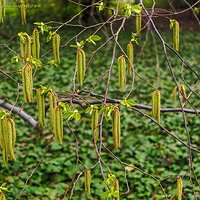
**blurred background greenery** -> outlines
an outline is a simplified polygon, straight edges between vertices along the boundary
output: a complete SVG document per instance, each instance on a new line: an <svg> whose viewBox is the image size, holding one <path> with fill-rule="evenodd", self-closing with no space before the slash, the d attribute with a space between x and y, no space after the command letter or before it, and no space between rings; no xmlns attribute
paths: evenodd
<svg viewBox="0 0 200 200"><path fill-rule="evenodd" d="M121 111L122 143L122 149L112 152L123 161L139 168L160 180L169 198L176 194L176 175L184 175L184 197L191 200L196 199L200 196L198 184L200 173L200 158L197 153L193 153L193 164L195 175L189 173L188 158L188 149L162 131L154 124L143 116L126 108L120 106ZM78 145L79 159L89 167L93 166L98 160L91 137L90 122L90 116L83 111L80 106L74 105L82 115L81 121L70 121L65 123L65 133L62 147L54 142L51 142L43 161L29 181L20 199L36 200L61 199L67 190L66 199L69 199L70 183L83 170L83 166L80 162L77 166L77 143ZM11 63L11 58L19 53L19 44L17 33L22 31L31 34L34 22L65 21L80 11L80 7L68 1L57 0L41 1L29 1L39 7L28 9L28 25L21 26L18 8L8 8L4 23L0 25L1 36L0 43L1 52L0 57L0 68L14 77L17 81L21 82L20 70L23 63ZM0 159L0 184L6 182L10 192L6 194L7 199L15 199L22 189L28 177L42 157L46 146L50 141L51 133L46 119L46 128L42 134L18 117L14 115L16 122L17 134L16 155L17 161L9 163L7 169ZM135 63L136 72L160 90L162 107L178 107L180 103L172 101L172 92L175 85L172 80L163 52L163 48L159 40L153 31L144 31L140 38L140 45L135 47ZM71 90L75 67L75 50L69 46L76 43L73 39L66 47L61 49L61 65L55 68L47 64L53 57L51 52L44 56L42 67L37 70L34 79L34 86L43 85L64 93ZM138 200L149 199L165 199L158 183L150 176L146 175L135 169L127 171L127 177L130 188L130 193L121 195L121 199L134 199ZM98 84L94 88L93 92L103 95L107 79L106 75L99 83L98 78L109 69L114 41L111 41L96 54L95 58L89 67L84 85L85 89L90 89L96 80ZM181 54L194 69L198 71L200 56L199 52L200 32L181 32ZM91 197L87 197L84 192L84 177L79 178L72 199L98 199L105 190L99 168L99 166L92 171ZM162 113L161 122L163 126L172 131L187 143L187 138L181 113ZM182 63L173 53L168 52L173 69L179 83L183 83L182 77L199 92L199 84L191 71L185 68L182 75ZM150 105L152 87L143 80L137 77L135 83L133 92L130 97L138 103ZM102 158L119 181L121 194L127 191L123 167L103 148ZM17 86L10 80L0 74L0 99L7 99L10 103L14 103L17 96ZM109 94L112 98L124 99L131 86L131 80L127 81L126 92L119 92L117 80L117 63L115 59ZM187 120L193 146L200 146L199 125L200 121L198 116L187 114ZM81 31L80 27L65 27L58 31L62 39L60 43L64 44ZM112 151L113 148L111 122L104 122L103 129L103 144ZM125 50L134 29L134 23L129 28L122 31L119 37L119 42ZM97 46L86 44L85 49L87 56L87 60L91 57L93 52L106 40L105 30L96 33L102 37ZM51 43L46 42L47 35L43 35L41 40L42 56L51 48ZM36 102L25 106L24 110L37 119ZM172 34L170 30L161 31L162 36L168 43L172 45ZM89 30L78 36L77 41L85 39L96 30ZM195 108L200 108L200 103L193 94L189 100ZM91 11L91 9L82 16L83 23L96 23L87 19ZM20 87L20 95L16 106L21 107L23 100L22 91ZM160 6L168 8L166 1L155 1ZM68 125L77 136L78 142L73 136ZM81 3L90 5L92 1L81 1ZM151 1L145 1L146 6L151 6ZM107 1L107 3L115 5L116 1ZM77 24L80 20L76 18L72 23ZM9 42L4 45L10 36L14 36ZM104 172L108 173L107 166L103 166ZM116 56L122 55L119 48ZM110 36L109 25L106 30ZM187 6L179 3L180 8ZM185 92L189 93L188 87Z"/></svg>

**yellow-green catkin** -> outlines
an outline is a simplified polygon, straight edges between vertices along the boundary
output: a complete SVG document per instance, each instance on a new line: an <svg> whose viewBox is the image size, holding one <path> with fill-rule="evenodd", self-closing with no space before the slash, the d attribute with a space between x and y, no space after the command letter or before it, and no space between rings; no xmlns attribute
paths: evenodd
<svg viewBox="0 0 200 200"><path fill-rule="evenodd" d="M136 32L137 36L139 36L141 31L141 28L142 24L141 26L142 22L142 18L141 13L137 13L135 17L137 18L135 19L136 21L135 20L136 26Z"/></svg>
<svg viewBox="0 0 200 200"><path fill-rule="evenodd" d="M44 129L45 125L45 98L43 93L42 95L42 88L38 88L36 92L37 101L38 117L39 127L42 129Z"/></svg>
<svg viewBox="0 0 200 200"><path fill-rule="evenodd" d="M92 134L95 142L96 140L97 142L99 135L99 110L95 108L95 109L92 110L91 119L91 124Z"/></svg>
<svg viewBox="0 0 200 200"><path fill-rule="evenodd" d="M180 92L184 99L187 99L187 95L185 90L185 86L182 84L179 85Z"/></svg>
<svg viewBox="0 0 200 200"><path fill-rule="evenodd" d="M53 130L54 126L54 110L57 106L57 96L54 91L50 91L49 94L49 110L50 124L51 130Z"/></svg>
<svg viewBox="0 0 200 200"><path fill-rule="evenodd" d="M176 101L177 93L177 86L175 86L173 90L173 101L175 102Z"/></svg>
<svg viewBox="0 0 200 200"><path fill-rule="evenodd" d="M77 51L76 61L76 65L77 77L79 85L82 86L83 84L85 73L86 69L86 65L85 52L80 48L78 48Z"/></svg>
<svg viewBox="0 0 200 200"><path fill-rule="evenodd" d="M1 144L2 156L4 164L7 165L9 159L11 160L15 160L14 150L16 138L16 134L15 125L14 121L9 117L6 117L0 120L1 123L0 128L1 140Z"/></svg>
<svg viewBox="0 0 200 200"><path fill-rule="evenodd" d="M2 24L5 16L6 0L0 0L0 22L2 22Z"/></svg>
<svg viewBox="0 0 200 200"><path fill-rule="evenodd" d="M121 134L120 119L120 112L118 107L115 107L113 113L113 121L112 128L113 140L115 149L119 149L121 145L120 138L121 138Z"/></svg>
<svg viewBox="0 0 200 200"><path fill-rule="evenodd" d="M32 35L32 54L33 58L40 59L40 39L39 32L37 28L34 28Z"/></svg>
<svg viewBox="0 0 200 200"><path fill-rule="evenodd" d="M63 119L62 112L62 108L61 106L57 106L54 110L54 136L57 143L62 144L63 136Z"/></svg>
<svg viewBox="0 0 200 200"><path fill-rule="evenodd" d="M61 39L60 38L60 34L59 36L56 32L53 36L52 41L53 48L54 62L58 64L60 64L60 43Z"/></svg>
<svg viewBox="0 0 200 200"><path fill-rule="evenodd" d="M22 60L22 61L24 64L26 59L25 58L25 46L24 42L23 37L20 37L20 56Z"/></svg>
<svg viewBox="0 0 200 200"><path fill-rule="evenodd" d="M187 99L187 95L185 90L185 86L183 84L179 84L178 87L179 91L181 95L184 99ZM175 86L173 92L173 101L176 101L177 91L177 86Z"/></svg>
<svg viewBox="0 0 200 200"><path fill-rule="evenodd" d="M25 63L27 59L31 57L31 40L30 36L26 33L22 35L20 35L20 56L22 60L23 63Z"/></svg>
<svg viewBox="0 0 200 200"><path fill-rule="evenodd" d="M177 196L178 200L182 200L182 194L183 182L181 177L178 177L177 180Z"/></svg>
<svg viewBox="0 0 200 200"><path fill-rule="evenodd" d="M179 22L175 20L173 20L173 49L177 51L179 51L179 42L180 44L179 39L180 41L179 36Z"/></svg>
<svg viewBox="0 0 200 200"><path fill-rule="evenodd" d="M86 69L86 57L85 53L83 49L80 49L80 53L82 54L82 61L83 65L82 63L83 69L83 78L84 80Z"/></svg>
<svg viewBox="0 0 200 200"><path fill-rule="evenodd" d="M3 149L3 132L2 121L3 121L0 117L0 149ZM3 110L0 110L0 115L2 111Z"/></svg>
<svg viewBox="0 0 200 200"><path fill-rule="evenodd" d="M134 73L134 47L132 43L131 42L127 45L127 49L128 63L128 73L130 77L133 77Z"/></svg>
<svg viewBox="0 0 200 200"><path fill-rule="evenodd" d="M152 115L154 119L156 119L157 122L160 123L160 92L157 90L155 90L152 94Z"/></svg>
<svg viewBox="0 0 200 200"><path fill-rule="evenodd" d="M21 0L20 11L21 9L21 19L22 25L26 24L27 23L26 16L26 0Z"/></svg>
<svg viewBox="0 0 200 200"><path fill-rule="evenodd" d="M3 192L0 191L0 200L6 200L6 198Z"/></svg>
<svg viewBox="0 0 200 200"><path fill-rule="evenodd" d="M6 124L7 122L6 127L7 125L6 129L8 137L8 149L9 155L11 160L15 160L14 149L16 137L15 126L14 121L10 118L8 118Z"/></svg>
<svg viewBox="0 0 200 200"><path fill-rule="evenodd" d="M85 185L85 190L87 193L89 197L91 192L90 186L91 188L91 170L88 168L86 168L84 173Z"/></svg>
<svg viewBox="0 0 200 200"><path fill-rule="evenodd" d="M22 69L22 82L23 88L24 100L25 104L27 102L32 102L33 98L33 84L32 71L32 67L28 62Z"/></svg>
<svg viewBox="0 0 200 200"><path fill-rule="evenodd" d="M25 39L26 37L25 44L25 49L24 47L25 51L25 58L27 59L31 57L31 37L27 34L25 34Z"/></svg>
<svg viewBox="0 0 200 200"><path fill-rule="evenodd" d="M118 60L118 78L120 90L123 91L125 86L126 80L126 61L124 56L123 55L119 57Z"/></svg>
<svg viewBox="0 0 200 200"><path fill-rule="evenodd" d="M117 197L113 198L116 200L120 200L119 186L119 183L117 179L115 181L115 190L117 193Z"/></svg>

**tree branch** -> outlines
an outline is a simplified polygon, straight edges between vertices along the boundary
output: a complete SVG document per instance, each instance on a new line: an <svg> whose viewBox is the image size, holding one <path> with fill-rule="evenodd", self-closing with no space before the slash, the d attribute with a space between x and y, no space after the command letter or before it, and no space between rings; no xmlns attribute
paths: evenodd
<svg viewBox="0 0 200 200"><path fill-rule="evenodd" d="M25 121L26 121L35 128L37 127L38 123L34 118L25 112L20 108L16 107L11 104L10 104L4 100L1 100L0 98L0 106L16 114L20 117Z"/></svg>
<svg viewBox="0 0 200 200"><path fill-rule="evenodd" d="M81 107L85 107L89 105L102 104L104 101L104 99L97 100L91 101L82 100L71 98L66 98L62 99L58 102L64 102L77 104L81 106ZM189 109L185 108L161 108L160 112L183 112L193 114L200 114L200 110ZM136 104L136 105L132 107L134 107L140 109L151 111L152 109L152 107L147 105L140 104ZM109 98L107 98L106 103L120 104L123 101L121 100L113 99Z"/></svg>
<svg viewBox="0 0 200 200"><path fill-rule="evenodd" d="M15 106L5 101L0 99L0 106L16 114L20 117L25 121L35 128L36 126L37 128L38 123L34 118L22 110L22 109ZM58 102L64 102L77 104L81 106L81 107L85 107L89 105L102 104L104 101L104 99L91 101L82 100L71 98L65 98L63 99L62 99ZM185 109L179 108L161 108L161 112L180 112L184 111L185 113L196 114L200 114L200 110L196 110L184 108ZM137 104L133 107L140 109L151 111L152 107L147 105L139 104ZM123 101L121 100L107 98L106 103L120 104Z"/></svg>

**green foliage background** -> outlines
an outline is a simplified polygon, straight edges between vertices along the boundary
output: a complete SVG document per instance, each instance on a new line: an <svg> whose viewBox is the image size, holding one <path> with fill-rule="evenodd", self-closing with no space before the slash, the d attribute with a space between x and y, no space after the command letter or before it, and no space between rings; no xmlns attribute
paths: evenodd
<svg viewBox="0 0 200 200"><path fill-rule="evenodd" d="M143 116L139 114L121 106L122 148L117 151L112 151L123 161L137 167L157 178L161 181L169 198L176 194L176 176L184 173L184 194L186 198L191 200L195 199L194 194L200 196L195 177L191 177L195 185L189 184L188 149L162 131L154 124ZM64 142L62 146L52 142L41 164L29 181L23 194L20 199L39 200L60 199L68 188L75 172L75 178L84 169L81 164L77 165L76 141L68 127L67 122L78 137L79 159L89 167L93 166L98 158L91 138L90 117L78 106L74 105L82 114L82 120L65 122ZM0 183L6 182L10 192L6 194L7 199L15 199L23 187L26 180L42 157L51 136L47 122L47 127L42 134L15 115L17 132L16 161L10 163L8 167L3 166L2 160L0 160ZM140 46L136 47L136 72L161 90L162 107L178 107L178 102L172 102L172 93L174 86L167 64L165 60L160 42L156 35L152 32L146 33L144 32L140 39ZM61 64L57 69L45 64L36 72L34 79L34 86L43 85L47 87L51 86L54 90L65 92L71 90L73 77L75 69L75 49L69 47L61 49ZM163 199L163 194L157 182L148 175L143 174L137 170L127 171L127 177L131 191L129 195L122 195L122 199ZM101 74L108 70L111 59L113 43L110 43L97 54L88 71L84 85L85 89L89 89ZM181 53L194 69L198 70L200 33L181 32ZM99 199L101 194L106 190L102 185L103 181L98 167L92 170L92 198L87 197L84 192L84 181L83 177L77 182L73 199ZM161 118L162 125L172 131L182 139L187 140L181 113L162 113ZM22 67L21 63L17 64L11 64L10 60L13 56L12 52L1 44L0 67L21 83L21 76L18 70ZM150 105L152 88L144 81L137 77L131 97L138 103ZM122 166L103 149L102 158L119 180L120 186L120 192L126 192L126 186L124 178L124 172ZM17 96L17 86L7 78L0 75L0 97L8 99L10 103L14 103ZM187 114L188 124L192 142L195 147L200 145L199 126L200 120L194 115ZM115 60L109 97L120 99L125 99L125 93L119 92L117 80L117 64ZM113 150L111 122L104 122L103 129L103 144L111 150ZM175 55L169 52L170 60L173 65L173 69L180 83L182 83L181 76L182 64ZM33 25L29 24L24 27L16 27L11 17L1 27L13 26L12 33L14 35L21 31L31 32ZM60 33L63 44L81 30L65 28ZM124 49L130 40L132 29L121 31L119 41ZM193 153L193 165L198 181L200 176L200 158L197 153ZM189 85L194 85L197 81L190 71L184 68L184 78ZM104 78L96 85L94 92L100 94L104 91L107 79ZM25 106L24 110L37 118L36 103ZM19 53L19 45L17 37L9 43L9 47ZM96 47L91 45L86 45L87 59L91 56ZM171 45L172 41L171 32L166 31L161 34ZM51 44L47 44L43 37L42 48L43 54L51 48ZM192 96L190 100L196 108L200 108L200 102L196 101L196 97ZM51 52L44 58L43 63L46 63L53 58ZM17 106L21 107L23 100L21 87L19 100ZM92 32L87 32L77 39L86 39ZM157 67L155 47L157 50L160 68ZM126 91L130 90L131 80L128 80ZM1 38L0 44L6 43L5 39ZM160 70L160 81L156 78ZM97 33L102 36L102 42L105 38L102 33ZM120 50L117 50L117 56L121 55ZM106 174L108 170L103 166ZM97 46L102 44L98 41ZM196 88L200 87L199 83Z"/></svg>

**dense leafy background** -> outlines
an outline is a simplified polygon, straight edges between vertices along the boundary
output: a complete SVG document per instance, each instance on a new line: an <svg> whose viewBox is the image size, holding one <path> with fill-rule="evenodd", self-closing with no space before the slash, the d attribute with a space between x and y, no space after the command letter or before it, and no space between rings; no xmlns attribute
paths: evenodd
<svg viewBox="0 0 200 200"><path fill-rule="evenodd" d="M156 177L161 181L169 198L176 194L176 175L184 175L184 194L187 199L195 199L194 194L200 196L196 182L193 175L194 186L189 182L188 149L162 131L152 121L135 112L121 106L122 148L118 151L113 151L122 161L131 164ZM79 106L74 105L82 114L81 121L71 121L65 123L65 130L64 141L62 146L52 142L40 166L33 175L28 183L24 192L20 199L40 200L51 199L60 199L68 188L75 172L75 176L83 170L83 165L77 164L76 155L76 141L68 127L68 123L78 138L79 159L89 167L93 166L98 159L91 137L90 122L90 116L83 111ZM6 169L0 159L0 183L6 182L10 192L6 193L7 199L15 199L23 187L26 180L42 157L45 148L51 137L48 125L48 118L46 128L43 133L31 127L17 116L13 115L16 119L17 135L16 155L17 159L15 162L10 162ZM140 39L140 46L136 46L136 72L142 77L161 90L162 102L162 107L177 107L179 102L172 102L172 93L174 86L163 52L162 46L154 32L144 33ZM63 92L72 91L72 81L75 69L75 49L68 47L63 48L61 54L62 61L59 67L55 68L46 64L52 59L52 52L47 53L43 61L44 65L36 71L34 79L34 86L43 85ZM127 177L130 185L131 193L127 195L122 195L122 199L163 199L163 195L158 183L149 176L143 174L136 170L127 171ZM96 55L88 70L84 85L85 89L90 89L99 76L109 69L112 53L113 43L111 42ZM181 54L197 72L199 68L198 63L200 59L199 49L200 39L200 33L181 32ZM98 199L105 190L99 168L97 166L92 172L92 197L88 198L84 192L84 180L82 176L76 186L73 199ZM166 113L161 116L161 124L173 132L187 143L187 139L181 113ZM153 89L149 84L137 77L135 83L133 92L130 97L138 103L151 105L151 93ZM1 52L0 56L1 68L12 75L17 80L21 82L20 70L23 64L13 64L9 61L14 55L9 49L1 45ZM121 193L126 192L123 167L103 149L102 158L119 180ZM17 96L17 87L12 81L0 75L0 97L8 99L9 103L14 103ZM131 80L128 80L126 92L119 92L117 80L117 65L116 60L111 81L109 97L124 99L127 93L131 88ZM198 116L187 114L188 124L192 142L196 146L200 146L199 125L200 121ZM112 151L113 147L111 129L111 123L105 121L103 127L103 144ZM181 79L182 62L172 53L168 51L175 75L179 82L183 83ZM185 66L183 76L187 83L198 90L197 79ZM63 44L81 30L67 28L60 32ZM131 37L131 30L125 30L120 33L119 42L125 50ZM200 176L200 158L197 153L193 153L193 165L198 181ZM93 92L103 94L106 84L107 76L95 85ZM24 110L37 118L36 102L25 106ZM17 35L8 45L19 54L19 45ZM14 36L20 31L31 33L32 25L13 29ZM43 35L42 48L43 55L51 47L51 43L47 44ZM86 45L87 59L91 56L96 47L91 45ZM165 31L160 34L171 44L172 36L170 32ZM196 99L195 95L192 95L190 100L196 108L200 108L200 103ZM23 101L22 91L20 87L20 96L16 106L21 106ZM78 40L86 39L92 32L87 32L78 38ZM160 68L157 67L156 54L157 47ZM160 69L160 81L156 78ZM105 39L103 33L99 32L102 37L102 41ZM7 40L2 38L0 42L2 44ZM119 48L116 55L121 55ZM108 170L103 166L106 174ZM186 93L190 92L186 87ZM97 47L102 43L98 42Z"/></svg>

